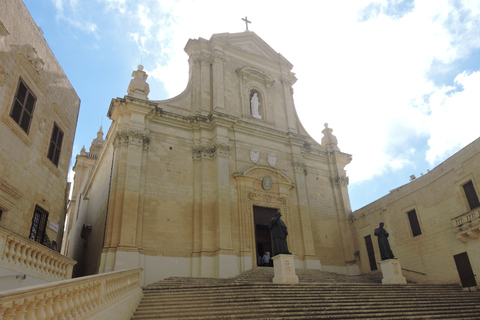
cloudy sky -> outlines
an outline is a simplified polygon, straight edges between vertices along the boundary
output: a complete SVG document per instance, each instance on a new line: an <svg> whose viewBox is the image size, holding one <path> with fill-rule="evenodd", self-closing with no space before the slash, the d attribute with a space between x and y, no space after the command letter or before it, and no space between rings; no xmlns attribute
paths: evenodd
<svg viewBox="0 0 480 320"><path fill-rule="evenodd" d="M124 96L134 69L141 63L149 75L150 99L161 100L176 96L186 88L188 74L188 58L183 49L189 38L210 38L213 33L245 32L245 24L240 18L247 16L251 23L248 27L292 63L298 80L294 87L294 99L300 119L311 136L320 142L324 123L329 123L342 151L353 155L353 162L346 167L350 181L349 189L353 211L383 196L393 189L409 182L409 176L424 174L479 136L480 102L480 0L447 1L443 0L406 1L396 0L306 1L150 0L23 0L36 22L42 28L45 37L82 101L73 154L78 154L84 144L88 149L101 124L106 134L110 121L106 116L111 99Z"/></svg>

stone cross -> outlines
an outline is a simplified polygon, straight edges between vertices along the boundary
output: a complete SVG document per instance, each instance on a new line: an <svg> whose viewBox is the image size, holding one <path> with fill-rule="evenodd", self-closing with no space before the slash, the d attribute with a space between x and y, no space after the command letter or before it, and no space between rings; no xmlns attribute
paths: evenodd
<svg viewBox="0 0 480 320"><path fill-rule="evenodd" d="M248 31L248 24L252 22L248 20L247 17L247 15L245 18L241 18L241 20L245 21L246 25L246 31Z"/></svg>

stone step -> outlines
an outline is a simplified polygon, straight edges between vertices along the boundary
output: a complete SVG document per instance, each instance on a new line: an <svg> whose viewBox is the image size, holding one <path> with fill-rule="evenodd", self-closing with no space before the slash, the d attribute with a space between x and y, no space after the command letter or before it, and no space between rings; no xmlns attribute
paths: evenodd
<svg viewBox="0 0 480 320"><path fill-rule="evenodd" d="M480 292L470 292L462 291L459 285L421 285L417 284L397 285L381 285L378 281L378 273L361 279L357 276L337 275L316 270L301 270L298 274L301 281L296 285L272 284L273 272L272 268L256 268L237 277L228 279L190 278L169 278L144 288L144 296L132 318L136 320L161 319L347 319L480 319Z"/></svg>
<svg viewBox="0 0 480 320"><path fill-rule="evenodd" d="M388 308L376 305L372 306L368 305L350 309L346 309L335 306L325 307L305 306L304 304L288 307L281 307L271 308L264 304L262 308L250 308L241 310L225 308L224 310L197 310L194 312L190 312L181 308L167 312L164 310L137 311L132 319L238 319L271 319L275 317L286 319L298 318L303 319L311 318L322 319L409 319L416 317L422 319L431 319L437 317L437 319L445 319L449 318L458 319L463 319L463 316L473 317L477 316L480 311L480 306L476 305L470 305L467 310L462 306L436 306L433 308L429 306L409 307L411 308L399 307L394 307Z"/></svg>
<svg viewBox="0 0 480 320"><path fill-rule="evenodd" d="M178 304L175 300L181 300L183 304L194 305L213 305L233 303L244 304L251 303L255 304L262 303L279 303L283 301L287 303L291 301L301 303L322 303L343 304L347 303L356 305L356 302L361 300L364 303L402 304L413 303L420 303L425 302L430 304L441 303L449 303L454 304L458 303L465 304L472 302L479 303L478 297L449 297L445 296L439 297L422 297L416 296L412 297L406 296L396 298L392 297L349 296L319 297L312 298L307 296L303 297L299 297L288 295L281 297L269 297L265 299L255 296L250 297L232 296L231 297L218 295L219 296L210 296L203 299L199 298L190 298L178 296L172 298L158 297L147 297L139 304L139 308L145 306L152 306L160 305L165 307Z"/></svg>
<svg viewBox="0 0 480 320"><path fill-rule="evenodd" d="M304 311L308 309L315 309L322 308L326 310L336 310L340 309L344 312L354 312L365 309L386 310L398 309L407 310L417 310L421 309L430 310L450 309L461 310L468 310L478 308L478 301L453 305L447 305L444 303L413 302L403 303L386 303L378 302L374 303L370 302L363 303L333 303L327 304L314 301L296 301L288 303L279 301L273 302L265 302L261 303L255 302L249 304L232 302L221 304L189 305L180 307L183 315L198 314L200 308L211 314L218 312L222 312L226 311L232 314L235 313L241 314L251 311L254 313L260 306L264 309L269 308L275 310L281 308L300 308ZM178 313L178 305L167 306L155 305L149 306L139 306L136 314L149 314L153 312L158 312L165 315Z"/></svg>

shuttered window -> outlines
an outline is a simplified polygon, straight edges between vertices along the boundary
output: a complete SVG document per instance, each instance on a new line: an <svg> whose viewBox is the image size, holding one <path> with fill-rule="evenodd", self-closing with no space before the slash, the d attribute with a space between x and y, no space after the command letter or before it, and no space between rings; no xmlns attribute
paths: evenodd
<svg viewBox="0 0 480 320"><path fill-rule="evenodd" d="M20 77L12 108L10 115L28 135L29 130L32 119L36 101L36 97Z"/></svg>
<svg viewBox="0 0 480 320"><path fill-rule="evenodd" d="M48 151L47 156L48 160L49 158L55 166L58 166L61 149L64 135L56 123L54 123L54 127L53 128Z"/></svg>
<svg viewBox="0 0 480 320"><path fill-rule="evenodd" d="M480 204L476 191L472 182L473 181L470 181L464 185L463 186L466 197L471 210L472 210L480 206Z"/></svg>
<svg viewBox="0 0 480 320"><path fill-rule="evenodd" d="M412 232L412 233L414 237L422 234L418 219L417 214L415 209L413 210L412 210L407 213L411 228Z"/></svg>

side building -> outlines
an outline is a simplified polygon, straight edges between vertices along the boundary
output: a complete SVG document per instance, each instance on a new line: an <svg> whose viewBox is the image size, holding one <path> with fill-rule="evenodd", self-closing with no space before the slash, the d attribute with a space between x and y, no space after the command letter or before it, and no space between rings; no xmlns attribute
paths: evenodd
<svg viewBox="0 0 480 320"><path fill-rule="evenodd" d="M77 157L75 184L79 184L73 195L75 206L69 211L73 224L69 228L66 251L69 257L83 258L76 268L75 274L92 274L140 266L144 268L144 283L148 284L169 276L230 277L257 266L257 256L273 251L268 224L277 211L281 212L289 233L287 240L297 268L320 269L352 274L358 273L347 217L351 210L348 195L345 167L351 160L351 156L340 151L331 128L325 125L323 139L320 143L311 138L299 121L295 108L292 87L296 80L290 63L253 32L247 32L214 34L210 40L202 39L189 40L185 48L189 58L189 81L184 92L170 100L154 101L148 99L147 75L141 66L133 73L127 97L112 99L108 115L113 121L99 151L87 152ZM98 158L89 160L87 154Z"/></svg>
<svg viewBox="0 0 480 320"><path fill-rule="evenodd" d="M349 219L355 242L355 246L361 272L365 273L378 268L380 253L374 234L374 229L383 221L389 234L390 244L396 258L400 259L404 275L407 279L421 283L461 283L465 287L474 287L478 285L474 274L480 274L480 204L479 200L480 182L480 137L427 173L418 178L412 177L412 181L407 184L390 191L389 194L366 206L352 213Z"/></svg>
<svg viewBox="0 0 480 320"><path fill-rule="evenodd" d="M42 31L35 23L21 0L0 1L0 185L0 290L70 278L74 262L59 253L62 240L69 185L67 179L80 104L80 100L45 40Z"/></svg>

